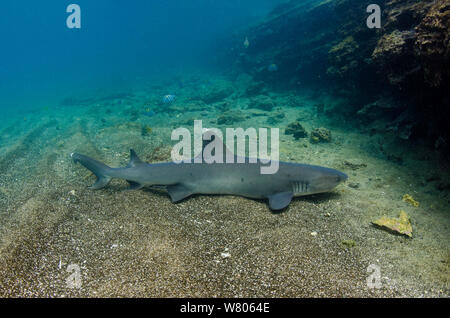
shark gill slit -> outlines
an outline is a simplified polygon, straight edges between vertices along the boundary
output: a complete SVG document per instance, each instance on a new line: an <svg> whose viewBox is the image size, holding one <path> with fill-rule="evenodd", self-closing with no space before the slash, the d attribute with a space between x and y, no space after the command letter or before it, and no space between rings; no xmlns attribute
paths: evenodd
<svg viewBox="0 0 450 318"><path fill-rule="evenodd" d="M292 183L292 192L295 194L300 194L308 191L309 185L309 183L308 182L300 181L296 181Z"/></svg>

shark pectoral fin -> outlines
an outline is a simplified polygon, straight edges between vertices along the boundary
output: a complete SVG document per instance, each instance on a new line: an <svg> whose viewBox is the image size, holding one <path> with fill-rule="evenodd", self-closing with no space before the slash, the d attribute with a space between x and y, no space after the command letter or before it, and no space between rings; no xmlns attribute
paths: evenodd
<svg viewBox="0 0 450 318"><path fill-rule="evenodd" d="M278 193L268 196L269 201L269 205L272 210L280 210L286 208L290 203L293 197L293 193L291 192L280 192L282 193Z"/></svg>
<svg viewBox="0 0 450 318"><path fill-rule="evenodd" d="M130 185L130 187L126 190L138 190L140 189L145 186L141 184L140 183L128 180L127 180Z"/></svg>
<svg viewBox="0 0 450 318"><path fill-rule="evenodd" d="M177 202L184 199L184 198L188 197L194 193L189 188L182 184L176 184L174 185L170 185L166 187L167 190L171 198L172 202Z"/></svg>

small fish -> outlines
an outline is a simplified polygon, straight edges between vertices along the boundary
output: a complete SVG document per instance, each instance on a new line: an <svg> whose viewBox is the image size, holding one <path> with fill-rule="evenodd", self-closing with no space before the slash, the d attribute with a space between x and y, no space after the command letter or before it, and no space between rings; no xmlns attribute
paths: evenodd
<svg viewBox="0 0 450 318"><path fill-rule="evenodd" d="M275 64L274 63L270 64L267 68L267 69L269 72L273 72L278 71L278 66Z"/></svg>
<svg viewBox="0 0 450 318"><path fill-rule="evenodd" d="M246 37L244 43L243 43L245 48L248 48L250 44L249 39L248 41L248 37Z"/></svg>
<svg viewBox="0 0 450 318"><path fill-rule="evenodd" d="M172 103L175 99L176 98L175 95L168 94L170 95L166 95L164 96L162 101L164 102L162 103Z"/></svg>

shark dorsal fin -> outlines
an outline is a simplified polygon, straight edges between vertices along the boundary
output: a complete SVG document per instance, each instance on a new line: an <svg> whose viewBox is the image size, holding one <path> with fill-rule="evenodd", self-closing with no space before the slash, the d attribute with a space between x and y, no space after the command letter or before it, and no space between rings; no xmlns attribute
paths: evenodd
<svg viewBox="0 0 450 318"><path fill-rule="evenodd" d="M145 163L137 156L136 152L132 149L130 149L130 160L128 165L127 168L134 167L140 164L141 164Z"/></svg>
<svg viewBox="0 0 450 318"><path fill-rule="evenodd" d="M209 129L203 133L203 137L207 140L203 139L202 150L203 157L206 161L210 157L215 157L215 149L222 149L223 162L227 162L227 158L234 158L234 154L228 148L218 133L216 129ZM213 154L211 151L213 146L215 146Z"/></svg>

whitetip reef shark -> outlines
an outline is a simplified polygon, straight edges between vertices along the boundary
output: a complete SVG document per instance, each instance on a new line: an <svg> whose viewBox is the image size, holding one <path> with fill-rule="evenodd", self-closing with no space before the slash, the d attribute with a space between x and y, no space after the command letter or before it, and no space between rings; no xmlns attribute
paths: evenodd
<svg viewBox="0 0 450 318"><path fill-rule="evenodd" d="M293 197L329 192L339 184L347 180L347 175L334 169L311 165L285 162L280 161L278 171L273 174L261 174L260 168L263 163L259 160L255 163L251 163L246 157L243 163L238 163L236 159L233 163L196 163L192 161L179 163L172 162L156 163L149 164L140 160L135 151L130 149L130 162L126 167L118 168L112 168L90 157L77 153L70 154L73 160L80 163L96 175L97 180L91 189L100 189L107 185L112 178L126 179L130 184L130 189L136 190L146 186L165 186L173 202L178 202L194 194L211 194L234 195L255 199L268 199L270 210L282 210L289 205Z"/></svg>

